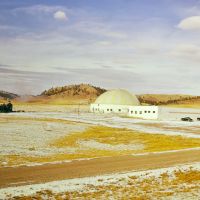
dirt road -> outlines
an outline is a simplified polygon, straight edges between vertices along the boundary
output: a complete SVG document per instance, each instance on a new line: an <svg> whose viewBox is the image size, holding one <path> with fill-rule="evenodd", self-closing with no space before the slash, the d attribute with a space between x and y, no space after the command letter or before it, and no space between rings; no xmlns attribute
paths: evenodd
<svg viewBox="0 0 200 200"><path fill-rule="evenodd" d="M160 168L172 166L179 164L189 163L194 162L200 162L200 150L190 150L192 151L175 152L171 153L155 154L136 156L128 156L112 157L100 158L89 160L73 161L73 162L57 164L47 164L39 166L35 166L27 167L29 166L24 166L13 168L0 168L0 188L6 188L4 187L23 185L39 183L47 182L51 181L68 179L73 178L93 176L105 174L135 170L143 170Z"/></svg>

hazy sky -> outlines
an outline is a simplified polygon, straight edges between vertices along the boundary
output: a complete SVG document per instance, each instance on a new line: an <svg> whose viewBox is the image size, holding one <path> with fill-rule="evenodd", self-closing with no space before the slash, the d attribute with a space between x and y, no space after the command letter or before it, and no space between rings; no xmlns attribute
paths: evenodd
<svg viewBox="0 0 200 200"><path fill-rule="evenodd" d="M55 86L79 83L88 83L107 88L124 88L136 93L183 93L200 95L200 0L194 0L8 0L0 0L0 90L5 90L22 94L38 94L43 90Z"/></svg>

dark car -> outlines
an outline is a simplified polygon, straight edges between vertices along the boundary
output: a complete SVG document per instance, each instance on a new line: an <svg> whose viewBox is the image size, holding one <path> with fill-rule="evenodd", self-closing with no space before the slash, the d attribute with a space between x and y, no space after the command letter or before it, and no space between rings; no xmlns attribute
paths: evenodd
<svg viewBox="0 0 200 200"><path fill-rule="evenodd" d="M194 120L189 117L185 117L180 119L183 121L186 121L191 122Z"/></svg>
<svg viewBox="0 0 200 200"><path fill-rule="evenodd" d="M197 121L200 121L200 116L198 119L197 117Z"/></svg>

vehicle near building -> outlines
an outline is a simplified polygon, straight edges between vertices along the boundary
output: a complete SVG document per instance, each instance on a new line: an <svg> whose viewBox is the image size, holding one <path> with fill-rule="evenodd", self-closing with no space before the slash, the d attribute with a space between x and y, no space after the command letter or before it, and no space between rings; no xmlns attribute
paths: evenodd
<svg viewBox="0 0 200 200"><path fill-rule="evenodd" d="M193 120L193 119L189 117L185 117L180 119L183 121L185 121L192 122Z"/></svg>

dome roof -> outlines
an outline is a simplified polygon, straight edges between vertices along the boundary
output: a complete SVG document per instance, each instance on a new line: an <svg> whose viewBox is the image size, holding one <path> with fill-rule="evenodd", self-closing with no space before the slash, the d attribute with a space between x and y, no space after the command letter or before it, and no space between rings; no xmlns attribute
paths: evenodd
<svg viewBox="0 0 200 200"><path fill-rule="evenodd" d="M116 90L111 90L106 92L102 94L96 99L95 104L104 104L121 105L129 105L136 106L140 105L140 104L136 96L134 95L133 95L127 91L122 89L114 89Z"/></svg>

